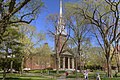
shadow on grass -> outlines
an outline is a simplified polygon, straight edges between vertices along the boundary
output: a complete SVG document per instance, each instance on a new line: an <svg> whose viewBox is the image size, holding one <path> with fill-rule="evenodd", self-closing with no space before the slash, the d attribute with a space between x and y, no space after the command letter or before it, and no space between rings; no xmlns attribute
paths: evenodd
<svg viewBox="0 0 120 80"><path fill-rule="evenodd" d="M27 80L25 79L16 78L8 77L10 78L6 78L6 80ZM0 80L2 80L2 78L0 78Z"/></svg>
<svg viewBox="0 0 120 80"><path fill-rule="evenodd" d="M54 80L54 79L42 78L38 78L36 77L37 78L30 77L32 78L28 77L30 78L26 77L28 78L24 77L16 78L18 77L14 78L16 77L8 77L4 80ZM0 80L2 80L2 78L0 78Z"/></svg>

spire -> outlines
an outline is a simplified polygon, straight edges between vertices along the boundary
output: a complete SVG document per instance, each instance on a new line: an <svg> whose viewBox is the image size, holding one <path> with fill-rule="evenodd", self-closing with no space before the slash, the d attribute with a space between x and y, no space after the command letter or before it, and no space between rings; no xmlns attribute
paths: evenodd
<svg viewBox="0 0 120 80"><path fill-rule="evenodd" d="M60 0L60 16L62 19L62 0Z"/></svg>
<svg viewBox="0 0 120 80"><path fill-rule="evenodd" d="M59 23L60 27L63 23L62 24L63 21L62 14L63 10L62 12L63 8L62 10L63 6L62 5L62 0L60 0L60 14L59 18L60 16Z"/></svg>
<svg viewBox="0 0 120 80"><path fill-rule="evenodd" d="M63 5L62 0L60 0L60 14L58 22L57 34L67 35L66 34L65 29L65 25L63 17L62 13L63 15L62 11L63 13L62 9L63 11L63 7L62 3Z"/></svg>

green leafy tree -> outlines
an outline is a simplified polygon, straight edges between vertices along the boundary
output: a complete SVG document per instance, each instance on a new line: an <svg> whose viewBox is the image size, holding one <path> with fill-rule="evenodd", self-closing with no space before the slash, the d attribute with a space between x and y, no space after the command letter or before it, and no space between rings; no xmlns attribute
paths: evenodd
<svg viewBox="0 0 120 80"><path fill-rule="evenodd" d="M43 66L43 69L50 68L52 60L51 62L52 57L51 59L51 57L52 51L48 44L49 43L45 43L44 45L39 48L35 48L37 49L37 53L36 51L35 57L36 55L38 59L36 59L38 63L42 68Z"/></svg>
<svg viewBox="0 0 120 80"><path fill-rule="evenodd" d="M87 25L84 23L86 22L83 17L82 15L77 13L78 11L73 8L73 6L77 6L78 5L73 5L69 3L67 3L65 9L65 13L66 11L65 16L67 20L67 25L70 27L71 31L71 36L70 34L71 41L76 45L73 45L77 47L76 54L74 54L76 59L76 73L77 75L78 65L80 69L80 72L82 72L82 66L81 68L82 61L81 57L82 59L82 44L83 44L87 41L89 41L89 37L88 39L87 34L89 33L89 29Z"/></svg>
<svg viewBox="0 0 120 80"><path fill-rule="evenodd" d="M21 52L22 42L21 44L19 40L21 35L18 31L17 28L16 29L13 25L12 27L7 28L7 30L4 35L4 40L0 45L0 53L1 53L4 65L3 71L4 69L3 76L3 80L5 80L6 74L7 69L9 69L7 65L9 64L9 60L11 64L10 67L12 70L13 66L13 55L14 57L17 53L17 56L19 54L20 56Z"/></svg>
<svg viewBox="0 0 120 80"><path fill-rule="evenodd" d="M119 7L120 1L112 0L113 1L109 0L100 0L96 1L94 0L90 0L88 1L81 1L82 4L81 4L77 6L73 6L74 9L78 11L78 14L81 14L88 23L93 25L96 30L98 34L95 35L97 39L97 40L104 52L104 56L106 57L107 71L107 75L108 77L112 77L111 63L113 56L115 52L115 50L113 50L111 53L111 49L116 49L115 48L115 45L114 45L117 40L119 40L120 36L120 33L118 27L119 29L119 17L120 19L119 15L120 11Z"/></svg>
<svg viewBox="0 0 120 80"><path fill-rule="evenodd" d="M20 24L22 25L18 25L20 26L19 29L20 33L22 33L20 40L20 41L24 46L22 49L22 59L21 70L21 74L23 72L24 62L31 57L32 57L32 55L36 54L37 49L36 51L35 47L36 47L42 44L41 43L44 39L45 41L45 34L43 33L39 33L37 32L35 27L27 24Z"/></svg>
<svg viewBox="0 0 120 80"><path fill-rule="evenodd" d="M40 0L0 0L0 27L1 25L0 30L0 42L1 44L4 38L3 36L6 31L7 31L7 27L10 27L10 25L21 23L25 23L29 24L30 23L35 19L38 14L40 10L43 5L43 2Z"/></svg>
<svg viewBox="0 0 120 80"><path fill-rule="evenodd" d="M87 66L93 66L95 68L97 66L99 66L98 69L102 68L101 67L105 70L106 67L104 61L105 63L105 57L103 52L101 48L102 47L91 47L91 49L90 47L86 53L88 55L86 63Z"/></svg>

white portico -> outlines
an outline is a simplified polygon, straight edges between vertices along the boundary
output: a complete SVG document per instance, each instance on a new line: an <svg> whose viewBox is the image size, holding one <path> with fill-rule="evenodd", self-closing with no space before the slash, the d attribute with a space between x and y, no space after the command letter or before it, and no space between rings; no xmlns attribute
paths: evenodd
<svg viewBox="0 0 120 80"><path fill-rule="evenodd" d="M59 58L59 69L62 70L75 70L75 60L73 54L69 53L71 52L65 51L67 52L62 53L60 57Z"/></svg>

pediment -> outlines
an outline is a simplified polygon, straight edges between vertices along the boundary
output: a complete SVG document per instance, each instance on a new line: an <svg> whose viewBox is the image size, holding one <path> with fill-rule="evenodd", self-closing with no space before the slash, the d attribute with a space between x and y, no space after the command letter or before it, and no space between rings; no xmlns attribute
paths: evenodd
<svg viewBox="0 0 120 80"><path fill-rule="evenodd" d="M69 50L65 50L60 54L63 55L73 56L73 53Z"/></svg>

